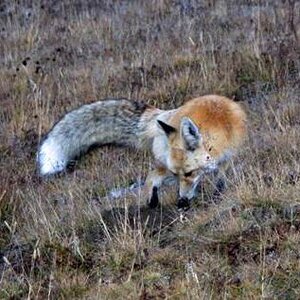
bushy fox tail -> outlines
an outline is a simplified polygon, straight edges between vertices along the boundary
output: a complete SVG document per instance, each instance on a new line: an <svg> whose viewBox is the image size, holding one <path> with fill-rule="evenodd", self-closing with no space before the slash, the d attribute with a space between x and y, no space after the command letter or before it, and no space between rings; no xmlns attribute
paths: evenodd
<svg viewBox="0 0 300 300"><path fill-rule="evenodd" d="M52 128L40 145L37 158L39 171L41 175L50 175L61 171L65 169L69 162L94 145L101 145L113 143L132 146L138 145L139 140L140 128L139 124L142 114L151 107L141 102L131 101L124 99L118 100L110 100L100 101L90 104L84 105L79 108L68 113Z"/></svg>

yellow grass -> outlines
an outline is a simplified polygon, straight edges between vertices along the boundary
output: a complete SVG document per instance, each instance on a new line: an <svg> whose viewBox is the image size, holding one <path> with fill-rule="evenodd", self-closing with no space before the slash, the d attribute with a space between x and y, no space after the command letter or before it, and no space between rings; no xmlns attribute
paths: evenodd
<svg viewBox="0 0 300 300"><path fill-rule="evenodd" d="M79 1L50 1L24 1L3 1L0 8L0 299L281 299L297 299L300 293L299 260L300 129L299 48L300 4L296 1L172 1L166 0L144 1ZM149 154L108 146L93 151L77 162L74 171L46 180L38 178L36 171L36 150L41 139L56 121L68 111L83 104L107 97L125 97L144 100L159 107L171 109L194 97L209 93L222 94L241 102L247 112L249 123L249 138L228 173L227 190L218 198L214 197L209 177L191 209L183 214L176 210L176 187L166 187L161 194L162 206L155 210L148 209L140 195L128 195L112 201L105 196L114 188L126 187L144 178L152 162Z"/></svg>

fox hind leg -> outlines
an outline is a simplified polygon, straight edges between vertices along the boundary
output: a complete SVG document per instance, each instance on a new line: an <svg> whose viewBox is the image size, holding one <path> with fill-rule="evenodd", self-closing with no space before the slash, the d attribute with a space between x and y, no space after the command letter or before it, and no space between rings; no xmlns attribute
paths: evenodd
<svg viewBox="0 0 300 300"><path fill-rule="evenodd" d="M215 177L215 182L214 187L213 198L217 199L221 197L224 192L226 191L227 187L227 178L226 174L229 168L230 164L228 161L222 164L218 172Z"/></svg>
<svg viewBox="0 0 300 300"><path fill-rule="evenodd" d="M222 176L218 178L216 184L215 195L221 195L226 189L226 180L224 176Z"/></svg>

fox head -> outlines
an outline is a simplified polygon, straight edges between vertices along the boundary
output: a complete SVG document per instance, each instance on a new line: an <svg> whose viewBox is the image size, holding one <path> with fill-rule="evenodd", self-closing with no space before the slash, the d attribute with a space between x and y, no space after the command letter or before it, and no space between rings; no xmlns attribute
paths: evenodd
<svg viewBox="0 0 300 300"><path fill-rule="evenodd" d="M179 128L176 128L162 121L158 120L159 125L166 136L168 145L165 155L167 155L165 161L166 165L165 167L178 178L179 184L179 195L181 200L190 201L195 195L196 188L199 183L203 174L216 169L216 161L211 154L211 147L204 142L204 139L198 126L188 117L182 117Z"/></svg>

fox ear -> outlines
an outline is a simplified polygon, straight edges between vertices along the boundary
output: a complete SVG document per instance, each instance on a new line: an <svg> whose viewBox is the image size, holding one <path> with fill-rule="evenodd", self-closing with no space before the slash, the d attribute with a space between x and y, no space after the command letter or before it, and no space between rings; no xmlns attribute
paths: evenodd
<svg viewBox="0 0 300 300"><path fill-rule="evenodd" d="M181 135L185 143L187 150L194 151L198 146L201 139L201 134L198 127L195 124L191 119L187 117L183 117L181 121Z"/></svg>
<svg viewBox="0 0 300 300"><path fill-rule="evenodd" d="M158 123L163 130L166 134L168 136L172 133L176 132L176 129L173 127L160 120L157 120Z"/></svg>

